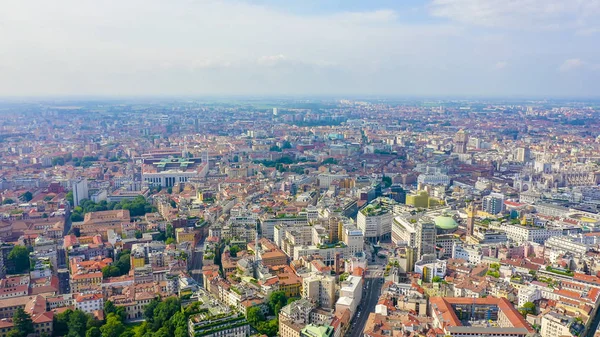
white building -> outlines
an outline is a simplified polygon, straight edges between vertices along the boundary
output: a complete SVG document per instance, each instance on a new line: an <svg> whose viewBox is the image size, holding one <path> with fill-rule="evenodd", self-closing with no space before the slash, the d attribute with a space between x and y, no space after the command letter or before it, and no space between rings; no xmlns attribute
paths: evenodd
<svg viewBox="0 0 600 337"><path fill-rule="evenodd" d="M505 205L503 204L505 199L503 194L497 193L491 193L491 194L482 198L482 209L486 212L494 215L500 213L504 210Z"/></svg>
<svg viewBox="0 0 600 337"><path fill-rule="evenodd" d="M384 239L391 236L392 216L391 212L383 208L377 208L377 206L369 205L358 212L357 219L357 226L363 233L366 239L375 243L380 240Z"/></svg>
<svg viewBox="0 0 600 337"><path fill-rule="evenodd" d="M350 276L340 285L340 297L336 303L336 312L342 312L346 309L349 309L353 316L356 311L356 309L362 298L363 284L363 279L358 276Z"/></svg>
<svg viewBox="0 0 600 337"><path fill-rule="evenodd" d="M77 181L73 182L72 187L73 197L73 201L74 207L80 206L79 205L81 201L81 200L89 198L89 194L88 183L87 179L82 179Z"/></svg>
<svg viewBox="0 0 600 337"><path fill-rule="evenodd" d="M75 296L74 304L76 309L80 310L89 314L93 314L96 310L103 310L104 306L103 297L101 293L93 293L91 294L79 294Z"/></svg>
<svg viewBox="0 0 600 337"><path fill-rule="evenodd" d="M542 317L541 324L541 328L540 333L541 337L571 336L573 336L570 331L570 329L572 318L560 314L555 312L549 312Z"/></svg>
<svg viewBox="0 0 600 337"><path fill-rule="evenodd" d="M562 230L558 229L548 229L544 227L532 227L514 224L510 224L502 227L502 228L510 239L518 243L524 242L528 241L533 242L540 244L544 244L547 239L554 236L562 236Z"/></svg>

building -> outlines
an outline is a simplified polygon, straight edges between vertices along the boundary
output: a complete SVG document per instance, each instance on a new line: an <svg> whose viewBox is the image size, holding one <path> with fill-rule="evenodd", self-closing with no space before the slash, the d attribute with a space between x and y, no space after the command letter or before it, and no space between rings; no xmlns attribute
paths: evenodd
<svg viewBox="0 0 600 337"><path fill-rule="evenodd" d="M467 152L467 146L469 138L468 134L463 130L461 129L455 134L454 139L454 152L460 154L466 154Z"/></svg>
<svg viewBox="0 0 600 337"><path fill-rule="evenodd" d="M517 148L515 161L522 163L524 163L528 161L530 157L530 151L528 147L520 147L518 148Z"/></svg>
<svg viewBox="0 0 600 337"><path fill-rule="evenodd" d="M505 336L518 337L524 337L535 332L533 328L527 323L523 317L506 298L494 298L490 297L482 298L433 297L432 297L429 304L433 326L442 330L443 334L455 337L473 337L477 336L486 337L501 337ZM462 324L467 321L470 324ZM495 324L490 325L491 321Z"/></svg>
<svg viewBox="0 0 600 337"><path fill-rule="evenodd" d="M96 311L103 310L104 304L103 297L101 293L87 293L85 294L80 294L76 295L74 299L75 309L77 309L87 313L92 314Z"/></svg>
<svg viewBox="0 0 600 337"><path fill-rule="evenodd" d="M193 229L189 228L185 227L187 228L179 228L175 229L176 242L179 243L185 242L189 242L193 244L195 243L195 239L196 233Z"/></svg>
<svg viewBox="0 0 600 337"><path fill-rule="evenodd" d="M414 267L414 271L422 275L422 280L426 282L432 282L434 277L444 278L446 274L447 268L447 260L441 260L437 259L435 255L424 255L421 260L417 261Z"/></svg>
<svg viewBox="0 0 600 337"><path fill-rule="evenodd" d="M191 179L201 177L205 177L208 173L208 163L203 163L202 159L198 158L144 158L142 164L142 181L152 185L164 187L172 187L177 184L187 182Z"/></svg>
<svg viewBox="0 0 600 337"><path fill-rule="evenodd" d="M568 336L572 336L575 335L571 333L570 328L573 321L573 318L566 316L560 314L555 312L549 312L542 317L541 324L540 336L543 337Z"/></svg>
<svg viewBox="0 0 600 337"><path fill-rule="evenodd" d="M535 226L533 227L515 224L510 224L503 226L504 231L505 231L508 238L518 243L525 242L534 242L540 244L544 244L547 239L554 236L562 236L562 229L551 229L543 227L539 227Z"/></svg>
<svg viewBox="0 0 600 337"><path fill-rule="evenodd" d="M379 202L375 202L368 205L359 211L357 217L357 226L363 233L366 239L373 243L376 243L381 240L384 240L391 237L392 212L386 208Z"/></svg>
<svg viewBox="0 0 600 337"><path fill-rule="evenodd" d="M314 308L315 310L315 303L307 299L303 298L293 302L285 306L280 310L279 317L279 337L300 337L301 330L308 324L311 322L311 313Z"/></svg>
<svg viewBox="0 0 600 337"><path fill-rule="evenodd" d="M360 302L362 298L363 286L363 282L362 277L350 275L345 281L341 283L340 287L339 298L336 303L336 312L344 312L345 309L349 309L353 316L356 311L357 307Z"/></svg>
<svg viewBox="0 0 600 337"><path fill-rule="evenodd" d="M417 221L415 228L415 245L417 249L416 259L419 260L421 259L423 255L430 254L435 254L436 250L436 228L435 223L426 218L422 218Z"/></svg>
<svg viewBox="0 0 600 337"><path fill-rule="evenodd" d="M333 327L328 325L320 326L312 324L308 324L305 328L301 330L300 335L302 337L333 337L334 335L334 329Z"/></svg>
<svg viewBox="0 0 600 337"><path fill-rule="evenodd" d="M334 307L336 287L335 277L329 275L313 274L303 279L302 298L309 300L321 307L330 309Z"/></svg>
<svg viewBox="0 0 600 337"><path fill-rule="evenodd" d="M73 203L74 207L78 207L82 199L88 199L89 197L88 180L86 179L83 179L73 182L72 186L73 198Z"/></svg>
<svg viewBox="0 0 600 337"><path fill-rule="evenodd" d="M229 313L213 316L207 313L203 313L191 316L188 322L189 337L203 336L201 337L245 337L250 334L251 328L243 314L231 311Z"/></svg>
<svg viewBox="0 0 600 337"><path fill-rule="evenodd" d="M491 194L482 198L482 205L483 211L487 212L487 213L495 215L504 211L504 195L499 193L491 193Z"/></svg>

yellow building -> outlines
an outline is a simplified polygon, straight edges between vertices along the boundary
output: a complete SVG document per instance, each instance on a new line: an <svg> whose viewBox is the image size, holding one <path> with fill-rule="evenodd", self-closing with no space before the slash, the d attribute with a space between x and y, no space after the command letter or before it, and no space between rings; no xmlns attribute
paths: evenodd
<svg viewBox="0 0 600 337"><path fill-rule="evenodd" d="M196 234L193 230L189 230L185 228L177 228L175 231L176 237L176 241L177 243L188 242L194 243L195 241L195 234Z"/></svg>
<svg viewBox="0 0 600 337"><path fill-rule="evenodd" d="M85 290L93 289L97 289L101 285L102 281L102 272L92 272L86 273L76 274L71 276L71 289L72 293L77 293L82 292Z"/></svg>
<svg viewBox="0 0 600 337"><path fill-rule="evenodd" d="M132 268L136 268L143 267L145 264L145 258L146 257L142 256L131 254L131 258L130 256L131 262L131 266Z"/></svg>
<svg viewBox="0 0 600 337"><path fill-rule="evenodd" d="M444 200L432 197L430 197L427 191L419 191L415 194L410 194L406 196L406 204L418 208L428 208L436 206L445 204Z"/></svg>

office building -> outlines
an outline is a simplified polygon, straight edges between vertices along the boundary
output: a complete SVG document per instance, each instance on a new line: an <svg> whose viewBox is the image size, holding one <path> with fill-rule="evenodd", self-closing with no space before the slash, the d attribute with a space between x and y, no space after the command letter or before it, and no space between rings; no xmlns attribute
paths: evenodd
<svg viewBox="0 0 600 337"><path fill-rule="evenodd" d="M74 207L80 206L79 205L81 201L81 200L89 198L89 194L88 183L87 179L82 179L75 182L74 181L72 186L73 198L73 203Z"/></svg>
<svg viewBox="0 0 600 337"><path fill-rule="evenodd" d="M482 207L485 212L495 215L504 211L504 195L499 193L491 193L490 195L483 197L482 202Z"/></svg>

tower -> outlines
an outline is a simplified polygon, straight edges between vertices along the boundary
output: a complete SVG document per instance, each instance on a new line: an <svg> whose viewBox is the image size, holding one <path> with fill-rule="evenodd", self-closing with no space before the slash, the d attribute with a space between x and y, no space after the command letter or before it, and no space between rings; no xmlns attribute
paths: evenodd
<svg viewBox="0 0 600 337"><path fill-rule="evenodd" d="M477 211L475 207L473 202L471 202L467 209L467 221L466 225L467 229L467 237L469 237L473 236L474 228L475 216L476 218Z"/></svg>
<svg viewBox="0 0 600 337"><path fill-rule="evenodd" d="M458 131L454 137L454 152L460 154L467 154L468 134L462 129Z"/></svg>

